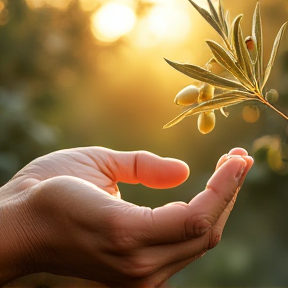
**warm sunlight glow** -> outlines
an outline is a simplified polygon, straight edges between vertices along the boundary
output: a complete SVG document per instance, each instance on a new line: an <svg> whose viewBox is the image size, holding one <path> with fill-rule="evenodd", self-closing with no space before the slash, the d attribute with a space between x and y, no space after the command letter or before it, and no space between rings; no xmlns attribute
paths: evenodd
<svg viewBox="0 0 288 288"><path fill-rule="evenodd" d="M63 10L65 10L69 5L72 1L73 0L25 0L29 8L34 9L40 8L46 5L51 7Z"/></svg>
<svg viewBox="0 0 288 288"><path fill-rule="evenodd" d="M166 2L163 4L155 5L149 12L149 13L138 21L136 28L131 36L131 40L138 46L145 47L151 47L156 45L163 41L180 42L185 41L191 31L191 25L190 16L185 7L176 2Z"/></svg>
<svg viewBox="0 0 288 288"><path fill-rule="evenodd" d="M176 0L177 1L173 0L148 0L145 2L155 4L164 4L166 5L174 2L174 3L178 1ZM202 7L208 7L207 0L194 0L194 2L198 5ZM217 6L217 0L212 0L213 4L216 4Z"/></svg>
<svg viewBox="0 0 288 288"><path fill-rule="evenodd" d="M0 2L0 13L4 10L5 6L5 5L1 0Z"/></svg>
<svg viewBox="0 0 288 288"><path fill-rule="evenodd" d="M167 22L163 16L163 14L160 10L153 8L148 15L140 19L137 24L136 28L130 36L133 43L140 47L145 48L152 47L158 44L164 37L167 31Z"/></svg>
<svg viewBox="0 0 288 288"><path fill-rule="evenodd" d="M65 10L69 5L72 1L73 0L46 0L46 3L50 6L54 8L61 9L61 10Z"/></svg>
<svg viewBox="0 0 288 288"><path fill-rule="evenodd" d="M98 3L97 1L93 0L79 0L80 5L82 9L82 10L87 11L93 11L96 7Z"/></svg>
<svg viewBox="0 0 288 288"><path fill-rule="evenodd" d="M136 16L132 8L126 5L114 2L110 2L100 8L96 13L92 15L91 19L92 23L92 30L96 38L101 41L108 42L112 42L118 40L122 36L128 33L133 27L136 21Z"/></svg>

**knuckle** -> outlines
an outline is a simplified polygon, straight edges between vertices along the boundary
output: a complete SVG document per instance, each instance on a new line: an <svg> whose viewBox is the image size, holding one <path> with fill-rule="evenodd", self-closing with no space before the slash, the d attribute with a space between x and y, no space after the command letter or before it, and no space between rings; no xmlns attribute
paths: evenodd
<svg viewBox="0 0 288 288"><path fill-rule="evenodd" d="M210 230L211 232L209 234L209 238L207 248L207 250L209 250L215 247L220 242L222 234L222 233L223 232L218 229L215 228Z"/></svg>
<svg viewBox="0 0 288 288"><path fill-rule="evenodd" d="M222 192L221 187L216 186L218 185L212 185L215 183L211 183L210 179L206 186L206 190L210 190L211 193L221 202L223 206L227 206L228 204L232 199L235 194L235 190L233 189L228 193L223 193L223 190Z"/></svg>
<svg viewBox="0 0 288 288"><path fill-rule="evenodd" d="M206 214L196 214L187 219L185 225L185 234L184 238L186 239L190 239L194 237L199 237L209 230L211 226L211 223L213 223L213 219L208 219L212 217Z"/></svg>

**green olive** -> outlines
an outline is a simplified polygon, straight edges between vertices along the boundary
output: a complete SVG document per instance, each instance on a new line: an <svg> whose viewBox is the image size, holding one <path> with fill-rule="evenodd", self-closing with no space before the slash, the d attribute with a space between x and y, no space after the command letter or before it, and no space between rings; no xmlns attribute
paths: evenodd
<svg viewBox="0 0 288 288"><path fill-rule="evenodd" d="M249 123L253 123L257 121L259 119L260 113L260 112L257 106L253 105L247 105L249 106L245 106L242 112L243 119L247 122Z"/></svg>
<svg viewBox="0 0 288 288"><path fill-rule="evenodd" d="M195 104L197 100L199 95L199 88L193 85L189 85L181 90L176 96L174 100L174 102L178 105L183 105L183 106Z"/></svg>
<svg viewBox="0 0 288 288"><path fill-rule="evenodd" d="M202 134L206 134L210 132L214 129L215 125L215 115L214 111L206 111L208 112L203 112L199 115L197 125L198 123L198 129Z"/></svg>
<svg viewBox="0 0 288 288"><path fill-rule="evenodd" d="M213 86L209 84L205 83L200 87L200 91L198 101L198 103L205 102L205 101L213 99L214 95L214 90L215 90L214 86Z"/></svg>
<svg viewBox="0 0 288 288"><path fill-rule="evenodd" d="M271 89L266 93L265 98L269 103L274 104L277 102L279 96L278 92L274 89Z"/></svg>

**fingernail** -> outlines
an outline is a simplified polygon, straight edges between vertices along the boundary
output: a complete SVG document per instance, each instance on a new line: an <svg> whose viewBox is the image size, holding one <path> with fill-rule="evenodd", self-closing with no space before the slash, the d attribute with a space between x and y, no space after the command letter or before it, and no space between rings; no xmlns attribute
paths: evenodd
<svg viewBox="0 0 288 288"><path fill-rule="evenodd" d="M231 155L227 154L226 157L227 159L236 158L242 158L242 156L238 155Z"/></svg>
<svg viewBox="0 0 288 288"><path fill-rule="evenodd" d="M241 178L242 177L244 172L247 165L246 161L245 161L241 156L237 158L241 158L241 161L239 161L239 165L238 170L235 176L236 181L239 182ZM234 158L236 158L235 156Z"/></svg>

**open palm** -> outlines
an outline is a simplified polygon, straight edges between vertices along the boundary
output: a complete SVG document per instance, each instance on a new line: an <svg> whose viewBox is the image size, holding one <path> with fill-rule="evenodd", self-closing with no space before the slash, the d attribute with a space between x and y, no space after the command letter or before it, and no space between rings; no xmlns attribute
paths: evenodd
<svg viewBox="0 0 288 288"><path fill-rule="evenodd" d="M34 160L16 174L0 191L0 207L4 220L0 225L0 240L7 249L0 259L0 267L6 278L0 279L0 283L4 283L14 278L32 273L43 272L89 279L105 283L112 287L157 287L172 275L205 253L219 242L223 229L243 181L253 162L245 150L238 148L220 158L215 172L208 182L205 190L188 203L180 202L171 203L154 209L138 206L122 200L117 186L117 182L140 183L153 188L165 188L174 187L186 180L189 174L189 168L183 161L169 158L162 158L146 151L126 152L119 152L100 147L88 147L57 151ZM5 223L5 219L9 219L9 223ZM11 265L7 265L8 258Z"/></svg>

